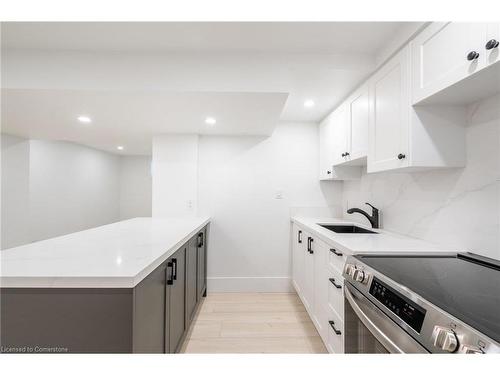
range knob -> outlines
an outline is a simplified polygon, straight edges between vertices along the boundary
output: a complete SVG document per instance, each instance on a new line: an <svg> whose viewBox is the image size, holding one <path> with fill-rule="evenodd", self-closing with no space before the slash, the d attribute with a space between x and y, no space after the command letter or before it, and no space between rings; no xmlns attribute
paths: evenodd
<svg viewBox="0 0 500 375"><path fill-rule="evenodd" d="M352 279L357 282L359 282L363 284L366 284L368 280L368 276L363 270L359 269L355 269L353 275L352 274Z"/></svg>
<svg viewBox="0 0 500 375"><path fill-rule="evenodd" d="M484 354L484 352L478 347L466 345L461 345L460 349L459 349L458 353L463 354Z"/></svg>
<svg viewBox="0 0 500 375"><path fill-rule="evenodd" d="M432 339L435 347L439 348L450 353L456 351L458 347L458 340L456 334L450 329L446 327L439 326L435 326L432 335Z"/></svg>
<svg viewBox="0 0 500 375"><path fill-rule="evenodd" d="M356 269L354 265L352 264L346 264L344 270L345 275L346 275L352 278L355 270Z"/></svg>

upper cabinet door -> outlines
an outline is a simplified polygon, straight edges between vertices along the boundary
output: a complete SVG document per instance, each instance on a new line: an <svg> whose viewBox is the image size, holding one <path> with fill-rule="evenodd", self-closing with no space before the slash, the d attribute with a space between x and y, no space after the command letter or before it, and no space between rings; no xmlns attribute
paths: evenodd
<svg viewBox="0 0 500 375"><path fill-rule="evenodd" d="M484 67L485 61L486 23L465 23L455 22L443 23L435 22L430 25L417 36L412 43L413 81L413 100L414 104L463 79Z"/></svg>
<svg viewBox="0 0 500 375"><path fill-rule="evenodd" d="M483 43L484 50L486 54L485 58L486 58L486 65L492 64L500 60L500 27L500 23L491 23L487 25L487 34L484 42Z"/></svg>
<svg viewBox="0 0 500 375"><path fill-rule="evenodd" d="M370 114L369 109L369 94L368 85L365 85L360 89L348 100L350 120L350 135L349 160L359 159L367 156L368 144L368 136L369 118Z"/></svg>
<svg viewBox="0 0 500 375"><path fill-rule="evenodd" d="M320 157L319 166L320 164L319 176L320 180L324 180L333 179L333 139L332 130L333 128L331 119L333 115L330 115L321 122L319 126L319 151Z"/></svg>
<svg viewBox="0 0 500 375"><path fill-rule="evenodd" d="M370 84L371 110L369 133L369 150L367 167L369 172L400 168L408 166L409 155L408 154L408 141L410 120L409 85L409 47L405 47L373 76Z"/></svg>
<svg viewBox="0 0 500 375"><path fill-rule="evenodd" d="M334 111L332 115L332 141L333 161L333 165L338 165L343 163L347 160L346 157L348 153L349 155L348 145L350 141L349 137L350 138L348 130L349 128L349 123L348 108L347 103L344 103Z"/></svg>

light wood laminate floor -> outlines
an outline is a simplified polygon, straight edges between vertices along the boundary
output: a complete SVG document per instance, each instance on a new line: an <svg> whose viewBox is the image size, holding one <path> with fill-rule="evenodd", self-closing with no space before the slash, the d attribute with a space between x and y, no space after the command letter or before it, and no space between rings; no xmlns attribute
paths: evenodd
<svg viewBox="0 0 500 375"><path fill-rule="evenodd" d="M202 303L188 333L181 352L188 353L327 353L324 345L298 296L290 293L212 293L207 296Z"/></svg>

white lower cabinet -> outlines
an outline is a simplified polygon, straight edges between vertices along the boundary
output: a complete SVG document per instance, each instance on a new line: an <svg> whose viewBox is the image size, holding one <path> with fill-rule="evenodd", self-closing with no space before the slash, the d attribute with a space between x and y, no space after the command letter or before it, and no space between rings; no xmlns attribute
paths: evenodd
<svg viewBox="0 0 500 375"><path fill-rule="evenodd" d="M330 353L343 353L344 347L343 325L344 317L344 301L343 290L344 280L342 276L342 272L346 256L343 252L314 236L295 223L292 230L292 283L325 345Z"/></svg>
<svg viewBox="0 0 500 375"><path fill-rule="evenodd" d="M304 275L303 274L303 267L305 254L304 237L303 230L295 224L293 226L291 244L292 242L292 282L295 289L299 295L302 293Z"/></svg>
<svg viewBox="0 0 500 375"><path fill-rule="evenodd" d="M294 224L292 231L292 283L297 293L301 299L305 307L309 314L313 311L314 295L314 252L313 247L315 247L314 240L310 234L302 228Z"/></svg>
<svg viewBox="0 0 500 375"><path fill-rule="evenodd" d="M329 325L328 340L325 344L329 352L339 354L344 353L344 322L337 312L330 308L329 311L328 321Z"/></svg>
<svg viewBox="0 0 500 375"><path fill-rule="evenodd" d="M313 292L314 296L313 320L321 337L326 337L327 323L327 313L325 307L328 303L328 274L326 265L328 258L327 259L328 248L327 244L319 240L315 240L314 253L314 288Z"/></svg>
<svg viewBox="0 0 500 375"><path fill-rule="evenodd" d="M304 260L303 266L304 272L304 281L302 291L303 301L306 308L310 315L313 313L314 303L314 253L316 246L313 237L309 235L309 233L305 232L306 236L306 242Z"/></svg>
<svg viewBox="0 0 500 375"><path fill-rule="evenodd" d="M343 287L344 289L343 282L343 277L335 271L331 270L328 280L328 304L331 309L337 312L343 321L344 302Z"/></svg>

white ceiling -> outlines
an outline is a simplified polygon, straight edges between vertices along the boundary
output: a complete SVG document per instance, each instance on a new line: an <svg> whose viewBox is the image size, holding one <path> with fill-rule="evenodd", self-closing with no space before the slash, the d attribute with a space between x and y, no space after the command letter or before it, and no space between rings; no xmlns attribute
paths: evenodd
<svg viewBox="0 0 500 375"><path fill-rule="evenodd" d="M5 23L2 28L2 44L7 48L17 48L104 51L224 51L301 52L327 53L354 52L373 55L397 31L401 24L397 22L223 22L137 22L133 23L123 22L77 22L71 23L31 22Z"/></svg>
<svg viewBox="0 0 500 375"><path fill-rule="evenodd" d="M181 92L66 90L28 90L2 89L2 115L3 131L10 134L34 138L72 141L115 153L138 154L149 154L151 150L151 138L153 134L173 133L220 134L245 135L268 135L272 134L288 94L282 93L237 93ZM93 120L90 124L82 124L76 118L81 115L88 116ZM215 117L217 122L214 126L207 125L205 121L206 117ZM122 153L117 150L118 145L125 147Z"/></svg>
<svg viewBox="0 0 500 375"><path fill-rule="evenodd" d="M363 23L52 23L2 23L2 130L20 135L50 139L67 139L107 150L113 149L117 144L126 143L126 153L150 153L151 134L173 132L208 132L203 121L208 112L219 120L211 131L215 134L270 134L278 121L319 121L375 69L378 54L394 44L394 40L413 24L373 22ZM85 114L96 119L91 128L75 127L74 118L80 114ZM304 108L303 102L312 98L316 103L313 108Z"/></svg>

